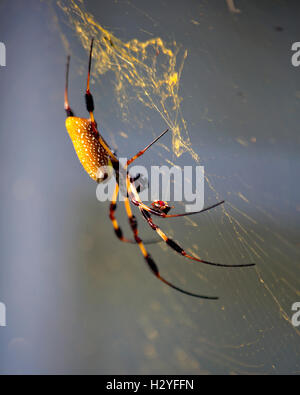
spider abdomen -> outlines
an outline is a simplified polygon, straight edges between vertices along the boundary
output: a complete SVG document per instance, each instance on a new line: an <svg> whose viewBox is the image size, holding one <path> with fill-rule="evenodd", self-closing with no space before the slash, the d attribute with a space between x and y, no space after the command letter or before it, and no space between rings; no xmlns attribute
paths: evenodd
<svg viewBox="0 0 300 395"><path fill-rule="evenodd" d="M77 155L82 165L85 170L94 181L99 181L99 174L103 175L104 173L103 168L107 168L110 164L109 156L104 148L99 141L98 137L93 128L90 120L84 118L74 117L68 117L66 120L66 127Z"/></svg>

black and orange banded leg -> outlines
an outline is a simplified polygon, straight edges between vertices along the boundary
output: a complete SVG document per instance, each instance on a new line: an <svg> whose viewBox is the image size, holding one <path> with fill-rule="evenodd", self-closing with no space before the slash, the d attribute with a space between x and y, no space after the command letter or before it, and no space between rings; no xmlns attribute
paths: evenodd
<svg viewBox="0 0 300 395"><path fill-rule="evenodd" d="M119 226L114 214L117 208L117 199L119 191L119 186L117 181L116 185L111 201L110 207L110 211L109 216L112 222L115 232L116 235L121 241L129 243L136 243L136 241L127 239L123 236L123 232ZM147 146L142 150L138 152L135 156L128 160L124 170L126 170L129 164L130 164L145 153L149 148L159 140L162 136L168 132L168 129L167 129L157 137ZM131 184L138 178L130 178L130 182ZM148 241L147 244L160 242L158 241ZM88 90L89 88L89 82L88 84ZM89 63L89 68L90 66L90 61Z"/></svg>
<svg viewBox="0 0 300 395"><path fill-rule="evenodd" d="M131 202L138 206L140 211L145 219L152 229L156 231L156 232L166 244L178 253L188 259L205 264L213 266L222 267L236 268L247 267L252 267L256 265L254 263L237 265L233 265L216 263L200 259L188 254L178 243L171 239L160 229L158 225L154 224L151 217L150 212L154 214L164 218L168 218L168 215L159 213L155 211L147 206L141 201L137 192L134 185L130 183L129 177L127 177L127 189ZM189 215L192 215L206 211L216 207L224 203L224 201L220 201L222 202L217 203L198 212L185 213L172 215L171 217L181 217Z"/></svg>
<svg viewBox="0 0 300 395"><path fill-rule="evenodd" d="M68 97L68 88L69 72L70 60L70 56L67 57L66 72L65 88L64 99L64 108L68 117L73 117L74 115L74 113L70 107Z"/></svg>
<svg viewBox="0 0 300 395"><path fill-rule="evenodd" d="M146 211L154 215L158 216L162 218L172 218L188 216L202 213L208 211L221 205L225 203L225 201L224 200L217 203L211 206L205 208L199 211L175 214L165 214L167 213L157 211L151 208L146 205L141 201L138 201L134 198L131 200L133 204Z"/></svg>
<svg viewBox="0 0 300 395"><path fill-rule="evenodd" d="M125 197L125 207L126 211L136 243L137 243L150 270L155 276L158 279L170 287L186 295L204 299L209 300L218 300L218 297L213 297L196 294L182 289L174 285L161 276L158 268L151 256L147 251L142 240L138 234L137 223L135 218L132 213L129 199Z"/></svg>
<svg viewBox="0 0 300 395"><path fill-rule="evenodd" d="M94 39L92 39L90 49L89 62L88 69L87 84L85 96L86 108L90 115L91 122L95 124L94 114L94 102L93 97L90 91L90 81L91 69L92 57L93 45Z"/></svg>
<svg viewBox="0 0 300 395"><path fill-rule="evenodd" d="M153 222L150 213L140 207L139 208L143 216L152 229L166 242L166 244L176 252L184 257L194 261L213 266L222 267L238 268L245 267L251 267L256 265L254 263L237 265L232 265L215 263L200 259L188 254L187 253L178 243L168 237L160 228L160 227Z"/></svg>
<svg viewBox="0 0 300 395"><path fill-rule="evenodd" d="M115 217L115 212L117 208L117 199L119 191L119 186L116 182L116 186L111 200L109 213L109 217L111 221L116 235L119 240L123 242L132 244L136 244L136 240L128 239L123 236L123 232L118 223L116 218ZM156 244L161 242L160 238L157 240L148 240L143 243L148 244ZM132 229L133 221L136 223L136 227L137 225L137 221L136 219L133 215L132 217L129 221Z"/></svg>
<svg viewBox="0 0 300 395"><path fill-rule="evenodd" d="M86 108L90 115L91 125L100 143L107 153L113 162L118 162L118 160L116 156L98 131L97 126L94 115L94 102L93 97L90 91L90 78L91 74L92 56L93 47L94 39L92 39L91 42L89 58L88 73L87 80L87 84L85 96Z"/></svg>
<svg viewBox="0 0 300 395"><path fill-rule="evenodd" d="M81 118L87 126L85 126L83 131L93 131L97 138L93 138L92 149L100 144L103 149L101 152L101 158L115 169L116 173L117 184L110 207L110 216L116 235L121 241L137 243L151 272L161 281L170 287L184 294L199 298L215 300L219 298L200 295L186 291L172 284L161 276L157 266L150 255L145 248L145 244L139 236L138 231L137 221L135 217L132 213L130 204L131 202L136 205L146 221L150 226L160 237L168 245L176 252L189 259L211 265L225 267L237 267L254 266L254 264L244 265L226 265L213 263L199 259L186 253L175 241L171 239L152 221L151 214L165 218L172 217L179 217L198 213L209 210L223 203L221 202L198 212L169 215L165 212L156 211L147 206L141 201L138 191L128 173L127 169L130 164L142 155L159 139L168 131L166 130L144 149L138 152L135 156L128 160L127 164L122 169L122 176L126 179L125 206L126 211L134 238L133 241L125 239L121 230L115 217L115 213L117 206L117 198L121 184L119 179L121 170L119 160L98 131L94 115L94 102L93 97L90 91L90 79L92 62L93 40L91 40L86 92L85 95L86 107L90 116L89 120ZM73 117L74 113L70 107L68 99L68 81L70 57L68 57L66 74L65 97L64 107L68 117ZM75 121L67 119L66 125L69 133L68 122ZM80 149L75 149L80 159Z"/></svg>

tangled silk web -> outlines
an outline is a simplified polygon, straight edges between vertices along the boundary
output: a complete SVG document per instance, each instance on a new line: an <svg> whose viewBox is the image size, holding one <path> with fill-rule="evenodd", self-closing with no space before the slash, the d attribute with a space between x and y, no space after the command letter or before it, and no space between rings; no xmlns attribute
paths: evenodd
<svg viewBox="0 0 300 395"><path fill-rule="evenodd" d="M109 71L115 73L115 94L122 113L123 119L128 119L128 93L129 88L134 90L136 100L140 101L143 105L158 112L173 133L173 151L177 157L188 151L194 159L198 159L197 154L193 151L187 130L186 123L181 114L180 105L181 99L178 95L180 79L187 51L185 51L179 66L176 62L181 48L174 41L172 50L165 45L161 38L154 38L142 43L136 39L125 43L100 25L91 14L85 12L81 1L70 1L58 0L58 4L67 16L84 48L88 51L90 46L91 37L98 37L94 44L93 59L96 75L101 75Z"/></svg>
<svg viewBox="0 0 300 395"><path fill-rule="evenodd" d="M259 371L261 366L246 364L242 366L235 352L244 349L247 356L253 352L262 354L265 346L265 334L276 336L278 330L285 332L291 344L298 338L300 331L290 324L290 301L296 301L299 294L299 281L293 273L299 260L299 251L275 228L278 224L274 215L267 212L261 207L251 202L247 196L247 189L241 184L241 189L231 192L231 198L222 209L222 221L217 224L214 219L206 221L231 259L231 263L250 262L258 262L256 269L256 278L263 291L250 291L246 294L253 301L257 300L256 309L251 311L252 321L247 323L252 330L253 339L246 344L242 335L240 345L222 345L224 352L217 351L211 344L203 342L208 358L215 359L234 370L234 366L249 371ZM152 38L144 43L135 38L125 43L103 27L91 14L85 11L83 0L57 0L58 5L65 15L69 25L75 30L77 36L85 50L89 51L91 37L96 37L93 56L94 75L99 76L109 71L114 73L115 85L115 94L123 119L139 122L138 118L129 117L130 92L134 92L134 98L147 108L158 113L172 131L172 151L178 158L187 151L195 161L199 161L198 155L193 151L187 128L187 124L180 109L181 101L179 94L180 79L187 54L176 42L167 46L161 38ZM274 353L288 344L281 339L270 344ZM218 201L222 198L214 188L211 177L206 176L206 182ZM269 311L268 319L262 323L259 310ZM254 210L262 220L262 224L251 216L250 209ZM226 226L226 232L220 232L219 225ZM62 33L63 40L68 50L68 41ZM263 224L263 217L268 224L274 224L274 228ZM243 274L243 283L247 283L247 273ZM197 246L193 245L193 253L197 255ZM223 275L231 282L230 273ZM290 298L285 298L286 289L290 294ZM238 207L233 204L234 199L239 202ZM232 357L228 357L228 350L232 350ZM278 324L276 317L280 317L280 324ZM193 226L198 225L187 219ZM255 320L260 320L259 324L254 324ZM240 334L236 332L236 340Z"/></svg>

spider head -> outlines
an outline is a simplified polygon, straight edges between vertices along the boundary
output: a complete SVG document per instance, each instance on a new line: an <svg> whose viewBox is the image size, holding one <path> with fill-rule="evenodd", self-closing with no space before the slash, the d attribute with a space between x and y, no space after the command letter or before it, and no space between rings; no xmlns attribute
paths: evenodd
<svg viewBox="0 0 300 395"><path fill-rule="evenodd" d="M155 211L161 212L166 214L174 207L169 206L167 202L159 200L156 200L152 203L151 204L152 206Z"/></svg>

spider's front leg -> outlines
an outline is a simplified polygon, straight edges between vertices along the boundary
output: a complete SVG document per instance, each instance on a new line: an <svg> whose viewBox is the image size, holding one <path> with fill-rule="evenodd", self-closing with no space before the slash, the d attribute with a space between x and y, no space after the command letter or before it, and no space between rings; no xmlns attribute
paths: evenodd
<svg viewBox="0 0 300 395"><path fill-rule="evenodd" d="M125 201L125 205L126 211L136 243L137 243L150 270L156 277L158 279L170 287L186 295L209 300L218 300L218 297L205 296L189 292L182 289L176 286L161 276L158 268L155 262L146 249L142 240L139 236L138 231L136 218L133 215L131 208L129 199L126 196ZM131 194L130 189L128 191L129 196ZM130 180L128 176L129 183Z"/></svg>
<svg viewBox="0 0 300 395"><path fill-rule="evenodd" d="M142 214L144 218L152 229L159 235L166 244L176 252L181 255L191 260L209 265L213 266L224 267L236 268L245 267L251 267L256 265L254 263L237 265L232 265L216 263L211 262L197 258L193 255L189 255L179 244L172 239L167 236L161 229L159 226L154 223L151 216L149 212L142 208L142 205L139 205L139 209Z"/></svg>

